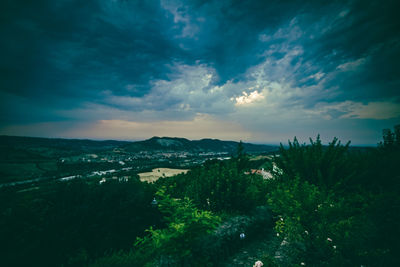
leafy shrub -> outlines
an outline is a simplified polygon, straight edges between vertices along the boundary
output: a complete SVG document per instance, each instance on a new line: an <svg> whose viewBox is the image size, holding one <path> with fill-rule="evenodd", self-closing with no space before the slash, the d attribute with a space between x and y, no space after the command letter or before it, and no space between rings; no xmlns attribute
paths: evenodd
<svg viewBox="0 0 400 267"><path fill-rule="evenodd" d="M125 266L124 264L135 262L135 266L162 266L166 265L177 266L186 266L189 261L191 266L200 266L204 259L193 257L193 246L201 237L210 234L220 222L220 218L208 211L204 211L198 210L188 198L180 199L175 199L166 194L165 189L161 188L156 194L158 201L158 209L163 213L167 224L167 228L157 229L151 227L147 230L148 235L141 238L137 238L133 250L124 256L119 254L101 259L92 266L104 266L104 263L112 262L119 266Z"/></svg>

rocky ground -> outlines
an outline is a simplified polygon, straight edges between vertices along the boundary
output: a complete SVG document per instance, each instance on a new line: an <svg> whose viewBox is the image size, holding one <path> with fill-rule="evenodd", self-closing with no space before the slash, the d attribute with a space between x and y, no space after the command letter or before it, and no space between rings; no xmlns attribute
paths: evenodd
<svg viewBox="0 0 400 267"><path fill-rule="evenodd" d="M244 243L242 248L234 255L227 260L225 266L246 266L252 267L256 261L260 260L264 263L263 267L274 266L269 264L270 258L275 258L275 254L278 249L280 245L280 241L274 235L273 230L267 236L261 237L257 240Z"/></svg>

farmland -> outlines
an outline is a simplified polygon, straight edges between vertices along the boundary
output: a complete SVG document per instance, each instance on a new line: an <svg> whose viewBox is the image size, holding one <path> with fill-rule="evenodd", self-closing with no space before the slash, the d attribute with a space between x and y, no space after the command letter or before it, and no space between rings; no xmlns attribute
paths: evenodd
<svg viewBox="0 0 400 267"><path fill-rule="evenodd" d="M149 172L139 173L140 180L143 182L154 182L160 178L163 177L170 177L179 174L184 173L184 174L188 172L188 170L186 169L180 169L162 168L156 168Z"/></svg>

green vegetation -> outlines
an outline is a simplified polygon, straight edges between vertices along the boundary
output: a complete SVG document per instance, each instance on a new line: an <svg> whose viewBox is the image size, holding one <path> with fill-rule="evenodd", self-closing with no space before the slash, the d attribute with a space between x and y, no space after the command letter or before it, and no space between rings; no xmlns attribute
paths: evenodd
<svg viewBox="0 0 400 267"><path fill-rule="evenodd" d="M268 203L275 215L276 221L275 230L284 244L281 248L284 257L279 260L280 264L298 265L302 262L308 266L352 266L356 265L375 266L400 266L398 237L400 237L399 227L400 213L400 177L397 166L400 155L400 146L395 145L400 138L398 134L391 142L385 142L377 149L362 153L350 152L347 145L343 146L335 140L327 147L323 147L319 139L309 145L300 145L295 138L294 143L289 143L289 149L281 148L281 156L276 162L278 167L282 170L270 184L268 196ZM387 130L383 133L390 134Z"/></svg>
<svg viewBox="0 0 400 267"><path fill-rule="evenodd" d="M400 174L398 170L400 155L400 127L396 126L394 131L385 130L383 140L377 148L357 149L341 144L336 138L325 147L318 137L309 144L300 144L296 138L287 147L281 146L278 154L274 157L250 157L245 154L240 142L237 154L228 160L211 160L183 174L158 179L155 183L141 182L132 170L128 181L109 178L106 182L98 183L101 177L63 182L51 182L22 190L10 187L0 188L0 235L3 242L0 254L2 265L9 266L202 266L230 266L230 260L245 251L250 255L257 244L266 251L257 257L268 266L400 266L400 248L398 240L400 236ZM251 169L265 168L273 177L261 175ZM246 267L255 263L254 261L243 262ZM52 168L46 165L42 168Z"/></svg>
<svg viewBox="0 0 400 267"><path fill-rule="evenodd" d="M250 211L256 207L265 204L266 200L265 196L267 192L266 183L261 176L245 174L246 168L239 167L240 163L237 158L231 160L221 161L216 160L207 162L202 166L194 168L186 174L182 174L166 179L160 179L156 182L156 186L166 186L168 193L178 198L189 197L199 208L216 212L241 212Z"/></svg>
<svg viewBox="0 0 400 267"><path fill-rule="evenodd" d="M198 210L188 198L182 199L174 199L170 196L166 194L164 189L160 189L157 193L158 200L158 207L165 216L164 218L167 223L166 227L162 229L155 229L151 226L147 231L149 235L137 239L135 243L135 249L124 257L118 256L107 257L98 261L94 266L154 266L153 263L158 262L165 264L186 266L190 263L197 266L207 266L202 264L207 264L206 259L199 257L192 257L195 250L196 242L203 236L209 234L220 222L220 218L207 211Z"/></svg>
<svg viewBox="0 0 400 267"><path fill-rule="evenodd" d="M10 189L2 189L0 196L0 235L2 241L0 255L2 266L84 266L91 260L113 250L129 249L136 237L143 236L145 229L150 225L161 225L161 216L157 209L153 209L150 204L154 194L153 188L137 179L122 183L111 181L100 185L96 183L88 183L83 180L75 180L70 182L51 184L29 191L21 192Z"/></svg>

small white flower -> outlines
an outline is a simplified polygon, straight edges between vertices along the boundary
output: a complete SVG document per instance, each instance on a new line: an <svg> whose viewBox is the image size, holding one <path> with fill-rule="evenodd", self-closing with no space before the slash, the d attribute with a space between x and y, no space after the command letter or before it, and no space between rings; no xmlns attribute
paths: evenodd
<svg viewBox="0 0 400 267"><path fill-rule="evenodd" d="M283 221L283 218L281 216L280 220Z"/></svg>
<svg viewBox="0 0 400 267"><path fill-rule="evenodd" d="M327 240L327 241L332 242L332 239L328 237Z"/></svg>
<svg viewBox="0 0 400 267"><path fill-rule="evenodd" d="M303 262L299 263L303 266L305 266L305 263Z"/></svg>
<svg viewBox="0 0 400 267"><path fill-rule="evenodd" d="M305 229L305 234L309 235L308 234L310 233L306 230Z"/></svg>
<svg viewBox="0 0 400 267"><path fill-rule="evenodd" d="M276 233L276 236L279 236L279 233Z"/></svg>
<svg viewBox="0 0 400 267"><path fill-rule="evenodd" d="M334 245L333 248L336 249L336 245Z"/></svg>

